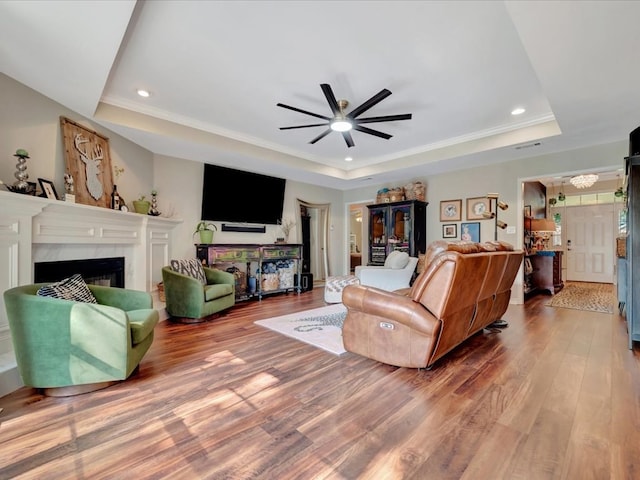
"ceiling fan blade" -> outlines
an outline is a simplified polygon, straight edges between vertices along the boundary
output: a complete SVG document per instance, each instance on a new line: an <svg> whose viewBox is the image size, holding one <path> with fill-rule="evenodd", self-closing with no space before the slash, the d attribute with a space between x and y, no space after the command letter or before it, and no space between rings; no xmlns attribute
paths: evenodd
<svg viewBox="0 0 640 480"><path fill-rule="evenodd" d="M284 108L301 113L326 120L330 122L331 118L304 110L295 107L289 106L278 102L277 106Z"/></svg>
<svg viewBox="0 0 640 480"><path fill-rule="evenodd" d="M296 129L312 127L323 126L329 125L326 123L322 123L320 124L314 124L295 126L283 127L279 127L280 130L285 130Z"/></svg>
<svg viewBox="0 0 640 480"><path fill-rule="evenodd" d="M323 138L330 133L331 133L332 130L330 128L323 132L311 141L310 140L309 144L314 144L318 141Z"/></svg>
<svg viewBox="0 0 640 480"><path fill-rule="evenodd" d="M349 148L353 147L355 145L352 138L351 134L347 131L348 132L342 132L343 137L346 143Z"/></svg>
<svg viewBox="0 0 640 480"><path fill-rule="evenodd" d="M383 89L378 93L350 112L347 117L355 119L358 116L374 106L385 98L389 96L392 92L387 89Z"/></svg>
<svg viewBox="0 0 640 480"><path fill-rule="evenodd" d="M340 114L340 109L334 94L329 84L320 84L321 88L328 102L334 116Z"/></svg>
<svg viewBox="0 0 640 480"><path fill-rule="evenodd" d="M384 122L389 121L408 120L412 118L412 114L400 114L396 115L391 115L374 117L370 117L358 119L355 119L354 122L359 124L366 123Z"/></svg>
<svg viewBox="0 0 640 480"><path fill-rule="evenodd" d="M387 140L391 138L393 136L388 134L375 130L365 127L358 125L354 125L353 128L355 130L372 135L382 138L387 139Z"/></svg>

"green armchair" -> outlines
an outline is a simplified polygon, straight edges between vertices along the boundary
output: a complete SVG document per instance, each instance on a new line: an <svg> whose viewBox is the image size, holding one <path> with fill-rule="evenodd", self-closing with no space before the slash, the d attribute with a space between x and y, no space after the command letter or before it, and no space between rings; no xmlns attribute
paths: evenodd
<svg viewBox="0 0 640 480"><path fill-rule="evenodd" d="M146 292L94 285L87 285L99 303L86 303L41 296L37 296L38 289L47 284L32 284L9 289L3 293L19 373L25 385L43 390L44 395L55 396L69 396L101 389L129 377L139 364L153 342L155 327L159 320L159 314L152 306L152 296Z"/></svg>
<svg viewBox="0 0 640 480"><path fill-rule="evenodd" d="M206 284L191 276L175 271L169 266L164 266L162 270L162 274L166 304L166 309L172 320L184 323L199 323L209 320L222 310L232 307L235 303L235 278L233 274L212 268L202 266L206 279Z"/></svg>

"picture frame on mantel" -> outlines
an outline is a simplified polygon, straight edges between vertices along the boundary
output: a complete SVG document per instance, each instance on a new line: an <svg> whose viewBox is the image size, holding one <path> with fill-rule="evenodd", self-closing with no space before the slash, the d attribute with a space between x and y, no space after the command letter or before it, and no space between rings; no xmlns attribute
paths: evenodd
<svg viewBox="0 0 640 480"><path fill-rule="evenodd" d="M64 144L66 172L73 177L75 188L75 202L83 204L111 208L111 195L113 188L113 181L109 142L108 138L61 115L60 120Z"/></svg>
<svg viewBox="0 0 640 480"><path fill-rule="evenodd" d="M42 178L38 178L39 183L45 197L51 199L58 200L57 192L56 192L54 184L50 181Z"/></svg>

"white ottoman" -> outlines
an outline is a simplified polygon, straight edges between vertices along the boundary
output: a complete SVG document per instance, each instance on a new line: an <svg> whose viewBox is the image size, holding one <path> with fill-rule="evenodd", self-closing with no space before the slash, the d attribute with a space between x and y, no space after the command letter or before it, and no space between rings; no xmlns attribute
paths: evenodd
<svg viewBox="0 0 640 480"><path fill-rule="evenodd" d="M351 275L346 275L344 276L329 276L325 284L324 297L325 302L330 303L342 303L342 291L347 285L360 283L358 277Z"/></svg>

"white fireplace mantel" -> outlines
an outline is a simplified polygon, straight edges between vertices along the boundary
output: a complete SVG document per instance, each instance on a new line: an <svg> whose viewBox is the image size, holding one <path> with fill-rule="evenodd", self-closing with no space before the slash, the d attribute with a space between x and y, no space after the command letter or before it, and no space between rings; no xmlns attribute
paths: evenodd
<svg viewBox="0 0 640 480"><path fill-rule="evenodd" d="M0 292L16 286L33 283L34 262L96 258L125 257L125 288L148 291L157 294L157 285L161 280L161 268L170 262L173 230L182 220L117 211L104 208L0 191L0 258L4 267L0 272ZM0 295L0 375L4 358L13 357L10 333L3 300ZM4 394L2 382L0 380L0 396Z"/></svg>

